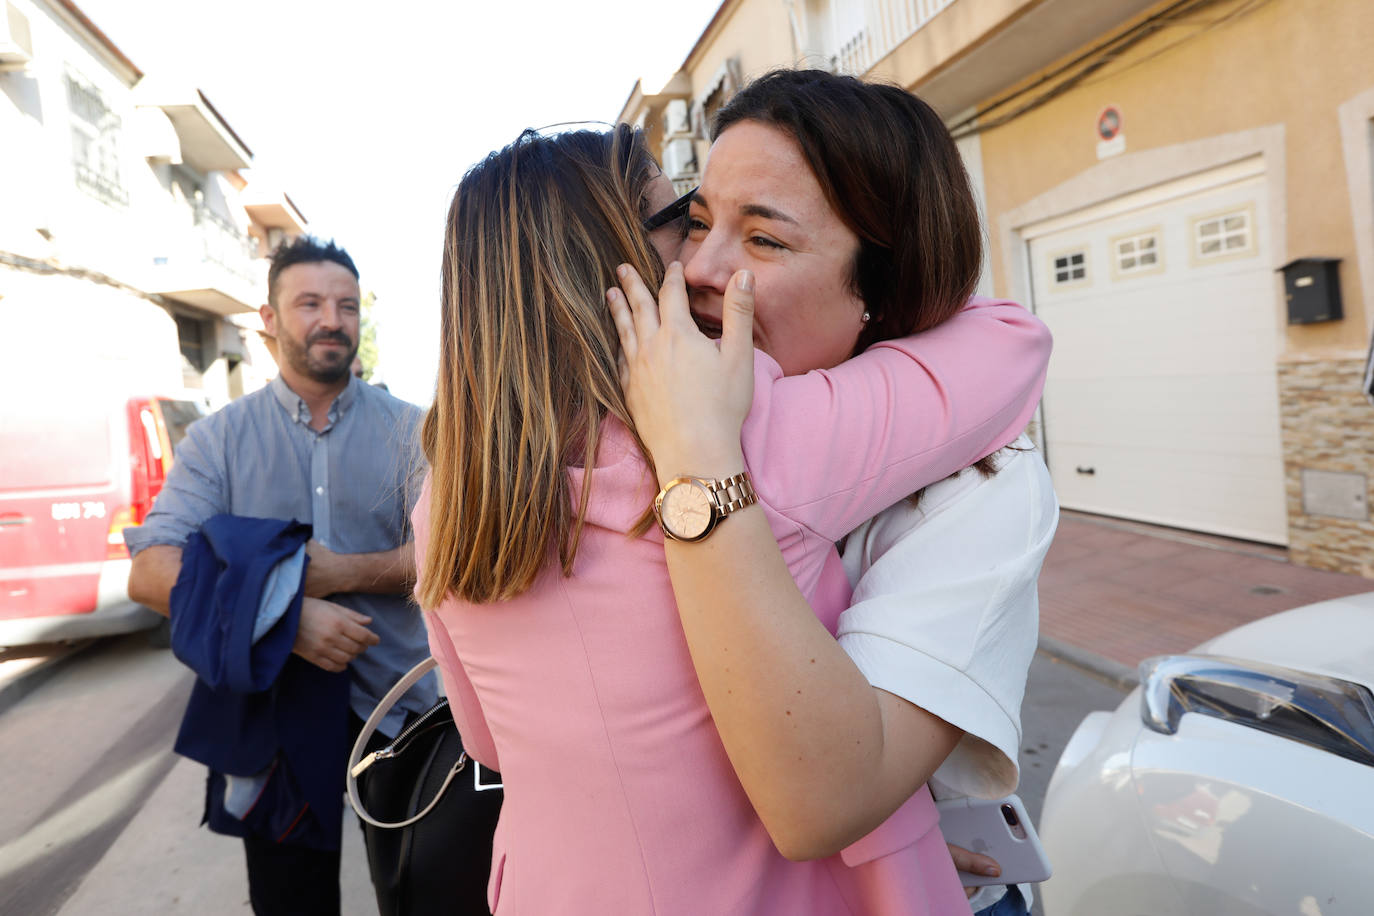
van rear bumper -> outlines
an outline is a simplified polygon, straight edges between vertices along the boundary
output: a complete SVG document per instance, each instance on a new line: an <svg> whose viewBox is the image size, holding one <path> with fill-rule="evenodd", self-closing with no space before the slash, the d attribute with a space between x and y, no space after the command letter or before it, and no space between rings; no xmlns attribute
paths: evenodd
<svg viewBox="0 0 1374 916"><path fill-rule="evenodd" d="M156 625L165 618L148 608L126 599L83 614L69 614L0 620L0 646L17 646L115 635L149 629Z"/></svg>

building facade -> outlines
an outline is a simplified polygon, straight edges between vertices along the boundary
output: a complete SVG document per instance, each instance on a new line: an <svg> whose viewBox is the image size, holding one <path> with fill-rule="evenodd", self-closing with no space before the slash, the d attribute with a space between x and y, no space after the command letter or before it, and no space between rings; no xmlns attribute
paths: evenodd
<svg viewBox="0 0 1374 916"><path fill-rule="evenodd" d="M1374 459L1369 361L1374 311L1374 61L1366 45L1374 30L1374 5L1360 0L1297 0L983 0L726 1L676 76L652 95L636 86L621 118L646 125L671 175L688 187L705 155L704 122L720 99L711 74L728 72L727 88L772 67L804 63L895 83L932 102L958 139L985 208L988 256L983 289L1027 303L1057 337L1039 425L1044 452L1064 507L1287 546L1295 563L1374 576Z"/></svg>
<svg viewBox="0 0 1374 916"><path fill-rule="evenodd" d="M277 372L261 335L257 309L266 299L266 260L269 245L305 230L305 220L282 191L256 186L251 179L252 152L201 91L142 71L74 4L65 0L0 0L0 310L8 343L1 371L7 390L80 390L115 397L188 394L215 406L261 386Z"/></svg>

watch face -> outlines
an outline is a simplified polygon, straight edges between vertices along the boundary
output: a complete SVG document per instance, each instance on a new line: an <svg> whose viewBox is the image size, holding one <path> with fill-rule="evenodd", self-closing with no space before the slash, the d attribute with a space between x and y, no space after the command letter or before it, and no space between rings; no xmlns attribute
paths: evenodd
<svg viewBox="0 0 1374 916"><path fill-rule="evenodd" d="M713 515L714 510L708 494L704 488L692 481L672 484L664 491L660 507L660 516L664 525L674 536L684 539L696 538L706 531Z"/></svg>

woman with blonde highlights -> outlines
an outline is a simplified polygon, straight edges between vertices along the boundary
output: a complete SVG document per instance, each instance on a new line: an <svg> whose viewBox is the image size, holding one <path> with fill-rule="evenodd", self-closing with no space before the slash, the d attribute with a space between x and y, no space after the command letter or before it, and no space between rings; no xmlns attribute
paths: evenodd
<svg viewBox="0 0 1374 916"><path fill-rule="evenodd" d="M456 192L446 228L439 387L422 433L432 472L414 514L420 600L465 747L478 761L502 773L507 792L494 844L489 901L496 914L841 914L858 912L866 884L882 878L872 863L898 854L910 870L900 913L946 913L968 908L938 830L899 809L898 846L791 862L776 849L730 765L698 684L669 583L662 534L649 515L658 483L620 392L620 344L603 291L638 274L661 290L665 321L690 322L672 225L651 232L674 195L634 131L623 126L605 134L526 135L469 170ZM955 472L1016 438L1037 401L1049 349L1045 328L1018 306L977 300L928 335L885 342L831 369L792 376L751 344L752 274L741 270L729 282L720 358L753 374L753 391L710 386L701 413L749 409L741 436L746 469L754 474L762 510L804 595L823 604L841 601L847 589L833 540L916 488Z"/></svg>
<svg viewBox="0 0 1374 916"><path fill-rule="evenodd" d="M579 130L548 138L529 132L470 171L450 209L442 274L444 294L436 407L423 420L422 443L431 468L430 497L438 522L431 529L419 598L423 607L436 607L448 593L480 604L511 598L529 589L554 544L563 573L570 574L591 492L584 490L574 511L565 470L596 451L605 415L630 425L616 373L617 344L610 315L600 304L599 291L608 281L606 265L627 261L649 277L662 277L662 261L633 216L647 205L646 193L657 171L640 134L623 127L607 134Z"/></svg>

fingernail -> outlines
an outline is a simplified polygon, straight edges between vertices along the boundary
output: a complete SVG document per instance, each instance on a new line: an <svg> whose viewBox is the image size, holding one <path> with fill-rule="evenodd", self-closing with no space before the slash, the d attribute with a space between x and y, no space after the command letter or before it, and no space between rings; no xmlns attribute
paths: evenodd
<svg viewBox="0 0 1374 916"><path fill-rule="evenodd" d="M983 868L982 873L987 876L992 877L996 877L1000 875L1000 868L994 865L988 865Z"/></svg>
<svg viewBox="0 0 1374 916"><path fill-rule="evenodd" d="M605 296L608 302L614 302L617 294L617 290L613 288L606 290Z"/></svg>
<svg viewBox="0 0 1374 916"><path fill-rule="evenodd" d="M740 291L748 293L753 292L754 284L754 277L751 270L742 270L739 275L737 283L737 287Z"/></svg>
<svg viewBox="0 0 1374 916"><path fill-rule="evenodd" d="M619 277L623 278L627 275L629 268L627 264L621 264L616 268L616 272Z"/></svg>

